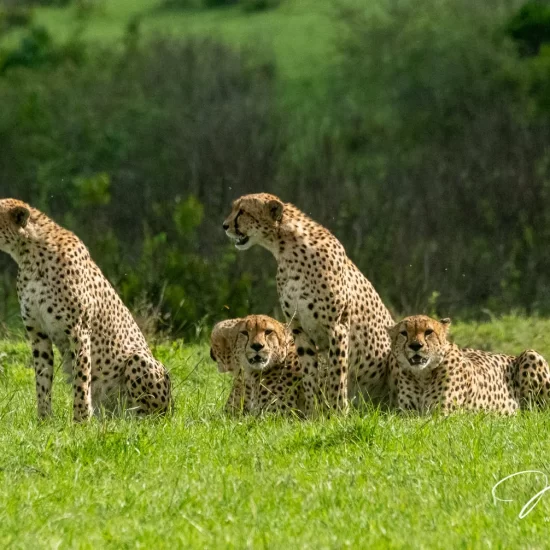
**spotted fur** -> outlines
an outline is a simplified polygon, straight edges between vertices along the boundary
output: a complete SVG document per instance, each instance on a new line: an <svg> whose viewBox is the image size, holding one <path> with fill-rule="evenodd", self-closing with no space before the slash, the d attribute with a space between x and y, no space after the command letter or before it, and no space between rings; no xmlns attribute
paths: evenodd
<svg viewBox="0 0 550 550"><path fill-rule="evenodd" d="M241 319L233 319L219 323L214 327L211 338L211 358L217 362L220 372L228 372L234 377L233 388L226 404L226 411L231 413L242 412L256 414L264 412L304 412L304 396L302 375L292 337L284 325L265 315L251 315Z"/></svg>
<svg viewBox="0 0 550 550"><path fill-rule="evenodd" d="M246 386L244 371L235 355L235 344L237 331L234 328L243 320L239 318L219 322L214 327L211 334L211 339L210 356L213 361L217 362L219 372L223 374L227 374L233 377L233 385L225 406L225 412L233 414L249 412L250 408L250 396Z"/></svg>
<svg viewBox="0 0 550 550"><path fill-rule="evenodd" d="M17 289L23 320L31 343L35 369L38 416L43 419L51 414L51 393L54 369L53 342L62 354L64 370L72 381L74 396L73 416L75 421L87 420L100 407L112 409L118 406L120 395L128 406L140 413L164 412L171 406L171 389L169 377L164 366L153 357L143 336L131 315L91 257L85 245L71 232L59 226L43 213L18 200L4 198L0 203L0 250L9 253L18 265Z"/></svg>
<svg viewBox="0 0 550 550"><path fill-rule="evenodd" d="M459 409L491 411L510 415L521 408L548 403L550 388L550 369L545 359L534 350L527 350L517 357L469 349L462 349L448 341L447 336L450 319L438 321L421 315L406 318L388 330L392 339L392 353L390 358L392 377L395 384L397 405L400 409L417 411L423 413L440 408L444 414Z"/></svg>
<svg viewBox="0 0 550 550"><path fill-rule="evenodd" d="M388 395L387 372L387 358L390 348L390 340L385 328L393 323L392 317L373 287L347 256L343 246L327 229L312 220L294 206L283 202L275 196L263 193L243 196L236 200L222 227L240 251L257 244L273 253L278 265L277 286L281 306L293 332L304 378L308 414L312 414L319 400L334 409L347 410L349 399L363 398L380 404ZM320 388L319 357L326 366L325 384Z"/></svg>

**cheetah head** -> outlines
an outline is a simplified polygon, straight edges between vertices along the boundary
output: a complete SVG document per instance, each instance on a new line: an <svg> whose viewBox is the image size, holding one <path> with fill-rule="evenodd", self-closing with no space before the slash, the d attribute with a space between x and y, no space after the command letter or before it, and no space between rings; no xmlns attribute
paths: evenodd
<svg viewBox="0 0 550 550"><path fill-rule="evenodd" d="M212 330L210 354L212 360L217 362L219 373L226 373L237 374L239 367L235 362L233 356L236 338L238 333L236 329L237 325L242 321L238 318L222 321L216 324Z"/></svg>
<svg viewBox="0 0 550 550"><path fill-rule="evenodd" d="M237 328L238 332L236 343L236 354L241 365L250 370L257 371L263 371L283 362L286 358L290 337L284 325L265 315L251 315L241 320Z"/></svg>
<svg viewBox="0 0 550 550"><path fill-rule="evenodd" d="M246 250L255 244L266 245L275 240L277 229L283 217L284 203L273 195L262 193L246 195L234 201L231 212L224 222L223 227L227 234L235 243L236 248L240 250Z"/></svg>
<svg viewBox="0 0 550 550"><path fill-rule="evenodd" d="M0 199L0 250L13 255L16 251L17 245L21 236L24 232L30 216L30 207L22 201L11 199Z"/></svg>
<svg viewBox="0 0 550 550"><path fill-rule="evenodd" d="M437 321L426 316L420 315L405 318L394 326L388 329L392 344L392 352L402 368L418 372L428 368L434 368L438 366L445 355L450 344L447 339L447 333L451 322L448 318Z"/></svg>

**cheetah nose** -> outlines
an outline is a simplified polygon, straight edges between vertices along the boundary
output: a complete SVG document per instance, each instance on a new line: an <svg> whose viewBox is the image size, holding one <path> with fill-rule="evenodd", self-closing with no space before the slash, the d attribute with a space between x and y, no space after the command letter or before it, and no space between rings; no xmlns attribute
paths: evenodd
<svg viewBox="0 0 550 550"><path fill-rule="evenodd" d="M417 351L419 351L423 346L423 344L419 342L414 342L416 343L411 343L409 346L409 348L416 352Z"/></svg>
<svg viewBox="0 0 550 550"><path fill-rule="evenodd" d="M224 222L222 226L224 230L227 230L229 228L229 224Z"/></svg>
<svg viewBox="0 0 550 550"><path fill-rule="evenodd" d="M264 346L262 344L258 343L255 343L251 345L251 348L255 351L260 351Z"/></svg>

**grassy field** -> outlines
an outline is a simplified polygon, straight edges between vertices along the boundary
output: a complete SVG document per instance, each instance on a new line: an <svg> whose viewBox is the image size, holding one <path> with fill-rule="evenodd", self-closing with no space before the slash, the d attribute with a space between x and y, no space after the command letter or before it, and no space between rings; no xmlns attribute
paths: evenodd
<svg viewBox="0 0 550 550"><path fill-rule="evenodd" d="M482 415L460 415L449 418L415 418L373 411L368 415L312 421L275 418L228 418L221 413L228 382L218 374L205 346L185 346L177 342L156 347L156 353L169 366L175 379L177 410L173 418L150 420L117 419L73 426L70 420L70 400L67 388L58 375L54 398L55 418L41 425L34 417L35 400L27 344L21 341L0 342L4 372L0 380L0 473L3 489L0 493L0 547L5 548L346 548L441 548L546 548L550 502L544 498L525 519L517 518L522 505L546 485L543 476L520 477L501 487L500 497L515 501L493 503L491 489L498 480L521 470L548 470L550 417L549 413L523 413L511 419ZM458 324L453 331L459 343L515 352L531 345L550 356L549 320L509 318L482 325Z"/></svg>

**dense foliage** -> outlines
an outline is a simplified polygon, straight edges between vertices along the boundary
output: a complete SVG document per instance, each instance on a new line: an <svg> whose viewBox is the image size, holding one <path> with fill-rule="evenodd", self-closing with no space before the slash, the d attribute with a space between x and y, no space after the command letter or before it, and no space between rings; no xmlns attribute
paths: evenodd
<svg viewBox="0 0 550 550"><path fill-rule="evenodd" d="M335 7L341 61L327 70L322 106L305 96L290 108L279 99L276 64L252 52L238 51L207 39L144 39L137 23L129 28L123 44L110 50L75 36L63 44L30 23L20 41L0 52L0 185L3 195L25 199L79 234L129 305L158 304L164 322L186 333L224 316L276 310L275 264L262 249L236 254L220 227L232 199L246 192L270 191L296 204L332 230L344 242L350 255L396 312L409 313L425 311L476 316L486 309L496 313L517 309L550 313L550 258L545 249L550 236L550 186L550 57L548 11L537 2L456 0L376 0L367 6L350 0ZM15 316L14 266L2 256L0 294L4 316Z"/></svg>

